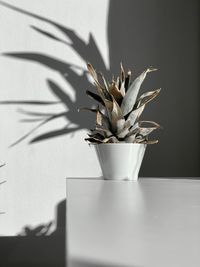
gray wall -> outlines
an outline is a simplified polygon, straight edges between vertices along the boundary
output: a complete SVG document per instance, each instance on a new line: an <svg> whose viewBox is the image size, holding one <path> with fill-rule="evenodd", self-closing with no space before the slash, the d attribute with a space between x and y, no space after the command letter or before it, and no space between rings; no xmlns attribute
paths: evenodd
<svg viewBox="0 0 200 267"><path fill-rule="evenodd" d="M199 111L200 107L199 102L200 98L199 77L199 9L198 0L187 1L175 0L162 1L160 0L127 0L123 1L119 0L111 0L108 27L108 34L110 54L111 69L117 71L119 61L123 61L124 65L134 70L136 74L143 70L147 66L152 65L158 68L159 72L150 74L146 80L143 89L154 89L162 87L161 95L153 102L149 106L145 111L144 118L160 122L164 128L158 134L160 142L158 145L150 146L149 145L141 172L141 176L200 176L200 147L199 143L200 129Z"/></svg>

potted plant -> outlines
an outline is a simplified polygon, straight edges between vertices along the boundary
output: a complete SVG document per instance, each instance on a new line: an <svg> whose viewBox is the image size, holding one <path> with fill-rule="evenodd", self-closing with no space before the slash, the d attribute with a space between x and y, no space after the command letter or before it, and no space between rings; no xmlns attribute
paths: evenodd
<svg viewBox="0 0 200 267"><path fill-rule="evenodd" d="M90 136L84 140L88 141L90 144L94 144L96 149L103 175L105 179L118 179L137 180L140 168L144 155L147 144L154 144L158 142L158 140L149 140L149 134L160 127L160 125L152 121L143 121L139 119L147 103L154 99L159 94L160 89L147 92L138 97L139 90L147 74L158 69L152 68L148 68L132 81L131 80L131 70L126 73L121 63L120 68L120 75L115 81L113 77L112 82L108 82L101 73L96 72L92 65L88 62L87 66L88 70L94 81L96 92L86 91L87 95L95 100L99 103L96 108L82 108L82 110L90 110L96 114L96 127L87 135Z"/></svg>

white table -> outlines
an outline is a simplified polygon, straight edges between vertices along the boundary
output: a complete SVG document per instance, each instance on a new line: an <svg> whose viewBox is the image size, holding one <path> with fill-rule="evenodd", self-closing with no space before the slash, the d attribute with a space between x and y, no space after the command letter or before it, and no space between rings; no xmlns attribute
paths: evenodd
<svg viewBox="0 0 200 267"><path fill-rule="evenodd" d="M137 182L127 181L107 181L100 179L72 178L67 180L67 227L68 267L200 267L200 180L188 179L161 179L145 178L141 179Z"/></svg>

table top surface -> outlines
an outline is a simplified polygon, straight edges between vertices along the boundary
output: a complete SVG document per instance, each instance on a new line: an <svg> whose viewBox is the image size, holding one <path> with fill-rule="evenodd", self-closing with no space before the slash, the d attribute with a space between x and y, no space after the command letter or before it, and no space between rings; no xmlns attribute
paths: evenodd
<svg viewBox="0 0 200 267"><path fill-rule="evenodd" d="M120 267L200 267L200 180L190 179L164 179L144 178L137 181L114 181L98 179L80 179L67 179L67 237L69 261L69 266L78 267Z"/></svg>

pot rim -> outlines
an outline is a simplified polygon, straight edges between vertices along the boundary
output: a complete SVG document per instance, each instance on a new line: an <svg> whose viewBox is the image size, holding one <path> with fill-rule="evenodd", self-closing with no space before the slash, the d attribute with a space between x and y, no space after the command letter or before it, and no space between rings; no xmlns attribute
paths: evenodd
<svg viewBox="0 0 200 267"><path fill-rule="evenodd" d="M118 145L116 146L123 145L135 145L133 146L138 145L136 146L140 145L147 146L147 144L139 143L104 143L96 144L90 143L89 145L95 146L102 145L107 145L105 146L110 145Z"/></svg>

